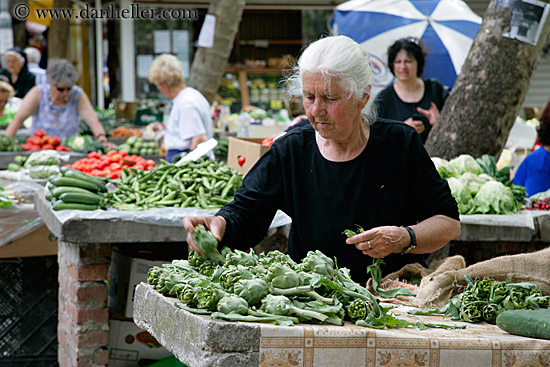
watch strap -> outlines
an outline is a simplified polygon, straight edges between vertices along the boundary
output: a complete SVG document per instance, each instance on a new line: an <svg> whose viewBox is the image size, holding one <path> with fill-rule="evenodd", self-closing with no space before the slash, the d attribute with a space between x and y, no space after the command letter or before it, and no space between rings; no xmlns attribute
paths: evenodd
<svg viewBox="0 0 550 367"><path fill-rule="evenodd" d="M403 250L401 254L407 254L416 248L417 246L416 236L414 230L411 228L407 226L400 226L406 229L409 234L410 238L410 243L408 247Z"/></svg>

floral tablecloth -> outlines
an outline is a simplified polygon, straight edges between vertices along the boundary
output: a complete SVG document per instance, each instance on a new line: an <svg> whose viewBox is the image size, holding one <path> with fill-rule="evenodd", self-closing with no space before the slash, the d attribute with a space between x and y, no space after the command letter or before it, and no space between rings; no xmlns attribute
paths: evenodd
<svg viewBox="0 0 550 367"><path fill-rule="evenodd" d="M260 367L332 367L336 366L371 367L478 367L550 367L550 340L536 339L511 335L503 331L496 326L484 323L476 324L454 322L449 319L438 316L415 316L407 315L405 306L394 310L402 318L412 321L420 320L426 323L437 323L453 325L467 325L466 329L432 329L422 330L414 328L387 330L380 330L356 326L352 324L343 326L305 325L286 327L266 325L261 326L260 355Z"/></svg>

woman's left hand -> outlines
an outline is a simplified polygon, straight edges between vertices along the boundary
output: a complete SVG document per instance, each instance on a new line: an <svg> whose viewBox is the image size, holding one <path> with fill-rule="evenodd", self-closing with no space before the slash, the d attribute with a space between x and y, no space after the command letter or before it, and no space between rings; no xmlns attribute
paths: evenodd
<svg viewBox="0 0 550 367"><path fill-rule="evenodd" d="M374 258L383 258L393 253L401 253L410 241L407 230L401 227L393 226L384 226L380 227L376 227L351 237L346 240L346 243L355 245L358 250L362 251L363 254L368 255Z"/></svg>
<svg viewBox="0 0 550 367"><path fill-rule="evenodd" d="M429 110L426 110L419 107L417 107L417 111L428 118L428 120L431 126L434 126L437 121L438 120L440 115L436 105L432 102Z"/></svg>
<svg viewBox="0 0 550 367"><path fill-rule="evenodd" d="M107 141L102 141L102 144L104 148L109 149L115 148L117 145L113 143L106 140Z"/></svg>

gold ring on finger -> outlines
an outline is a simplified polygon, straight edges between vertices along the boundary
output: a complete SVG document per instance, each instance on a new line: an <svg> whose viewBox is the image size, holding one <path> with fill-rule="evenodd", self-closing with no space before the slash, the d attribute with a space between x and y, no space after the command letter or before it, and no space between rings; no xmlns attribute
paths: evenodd
<svg viewBox="0 0 550 367"><path fill-rule="evenodd" d="M367 244L370 250L372 248L371 245L370 241L367 241Z"/></svg>

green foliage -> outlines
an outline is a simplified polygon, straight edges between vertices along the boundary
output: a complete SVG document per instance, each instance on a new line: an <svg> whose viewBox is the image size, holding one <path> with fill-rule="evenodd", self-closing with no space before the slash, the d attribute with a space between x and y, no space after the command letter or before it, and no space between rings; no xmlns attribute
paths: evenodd
<svg viewBox="0 0 550 367"><path fill-rule="evenodd" d="M520 283L498 282L488 277L474 281L467 274L465 277L467 285L463 292L452 298L447 305L439 309L434 309L426 311L417 310L409 311L409 313L419 315L426 315L442 313L450 317L454 320L459 320L474 323L485 321L494 324L499 314L508 310L514 310L548 308L550 301L550 296L544 296L535 284L524 282Z"/></svg>

